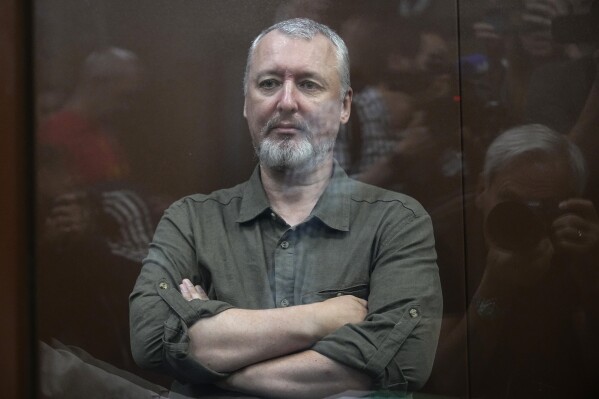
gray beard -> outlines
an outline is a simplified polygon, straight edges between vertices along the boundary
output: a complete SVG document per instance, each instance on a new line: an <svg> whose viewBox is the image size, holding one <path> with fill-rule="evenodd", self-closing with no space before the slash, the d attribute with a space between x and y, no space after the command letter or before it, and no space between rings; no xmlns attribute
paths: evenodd
<svg viewBox="0 0 599 399"><path fill-rule="evenodd" d="M300 169L317 165L324 161L331 152L335 143L330 139L320 145L315 147L305 136L299 142L295 142L288 140L277 141L267 138L261 142L256 150L261 165L276 170L283 170Z"/></svg>
<svg viewBox="0 0 599 399"><path fill-rule="evenodd" d="M311 139L311 128L304 122L297 125L304 132L299 140L287 139L277 140L267 136L254 148L262 166L277 170L285 170L300 169L317 165L326 159L327 155L331 153L334 145L334 140L328 140L317 146L314 146ZM278 116L270 119L262 130L261 135L263 138L271 128L279 122Z"/></svg>

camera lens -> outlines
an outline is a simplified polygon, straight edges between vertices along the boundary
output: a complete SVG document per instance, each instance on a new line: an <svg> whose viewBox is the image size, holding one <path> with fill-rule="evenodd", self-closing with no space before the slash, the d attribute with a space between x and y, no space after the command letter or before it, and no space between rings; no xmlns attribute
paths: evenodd
<svg viewBox="0 0 599 399"><path fill-rule="evenodd" d="M528 206L519 202L507 201L498 204L492 209L487 217L486 226L487 236L491 243L499 248L510 251L517 252L522 252L534 248L546 234L546 230L542 219Z"/></svg>

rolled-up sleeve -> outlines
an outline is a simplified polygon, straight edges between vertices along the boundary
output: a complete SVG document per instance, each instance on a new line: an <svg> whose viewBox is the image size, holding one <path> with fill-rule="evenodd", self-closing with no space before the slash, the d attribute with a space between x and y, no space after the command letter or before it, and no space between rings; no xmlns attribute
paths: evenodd
<svg viewBox="0 0 599 399"><path fill-rule="evenodd" d="M148 253L130 298L130 335L133 358L139 366L167 373L181 381L198 384L211 382L227 376L209 369L195 360L189 351L189 343L188 328L202 317L209 317L232 307L229 303L215 300L185 300L177 288L184 277L188 278L198 285L203 283L201 268L196 257L193 233L188 215L183 204L179 202L169 208L159 223Z"/></svg>
<svg viewBox="0 0 599 399"><path fill-rule="evenodd" d="M388 221L375 250L371 274L368 301L369 313L363 322L344 326L315 344L312 349L341 363L365 372L372 377L377 388L402 392L411 392L419 389L429 377L436 350L442 315L442 299L431 219L419 205L410 216Z"/></svg>

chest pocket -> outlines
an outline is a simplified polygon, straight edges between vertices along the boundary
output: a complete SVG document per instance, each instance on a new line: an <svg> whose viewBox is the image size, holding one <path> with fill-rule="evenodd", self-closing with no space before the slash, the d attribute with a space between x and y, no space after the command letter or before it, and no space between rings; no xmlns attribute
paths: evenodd
<svg viewBox="0 0 599 399"><path fill-rule="evenodd" d="M316 292L309 293L302 295L301 300L301 304L307 304L325 301L325 300L344 295L352 295L359 298L366 300L368 299L369 289L369 285L365 283L363 284L359 284L348 287L336 289L329 289Z"/></svg>

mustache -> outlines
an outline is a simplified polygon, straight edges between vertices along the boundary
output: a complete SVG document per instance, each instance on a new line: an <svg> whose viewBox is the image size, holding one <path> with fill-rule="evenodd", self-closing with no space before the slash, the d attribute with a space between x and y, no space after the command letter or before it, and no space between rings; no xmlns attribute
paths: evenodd
<svg viewBox="0 0 599 399"><path fill-rule="evenodd" d="M300 120L284 120L280 115L276 115L269 119L263 128L261 133L265 134L283 124L284 124L286 128L293 128L305 132L309 131L309 126L307 122Z"/></svg>

